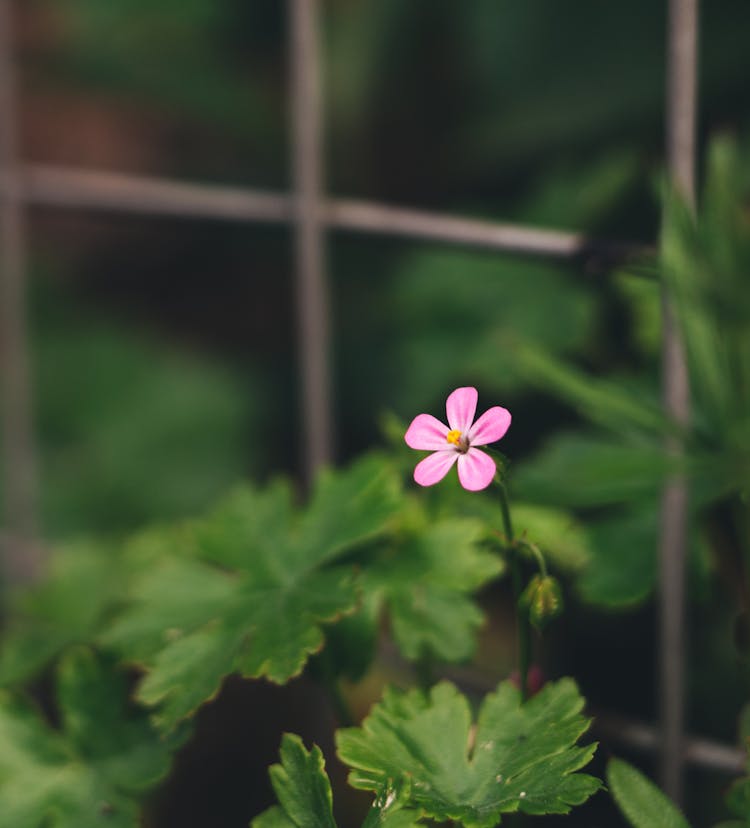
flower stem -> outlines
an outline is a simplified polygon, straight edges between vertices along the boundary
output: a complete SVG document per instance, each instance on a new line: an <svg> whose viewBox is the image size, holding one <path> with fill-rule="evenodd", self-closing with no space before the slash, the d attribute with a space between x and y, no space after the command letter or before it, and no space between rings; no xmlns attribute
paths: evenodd
<svg viewBox="0 0 750 828"><path fill-rule="evenodd" d="M523 591L521 560L518 545L515 541L506 487L502 478L498 474L495 479L500 495L500 502L505 535L506 535L509 553L517 625L521 698L525 701L527 697L527 686L531 647L530 625L526 614L520 605L520 598Z"/></svg>
<svg viewBox="0 0 750 828"><path fill-rule="evenodd" d="M523 546L531 552L535 558L539 567L540 573L543 578L548 578L548 572L545 559L537 545L525 540L523 542Z"/></svg>

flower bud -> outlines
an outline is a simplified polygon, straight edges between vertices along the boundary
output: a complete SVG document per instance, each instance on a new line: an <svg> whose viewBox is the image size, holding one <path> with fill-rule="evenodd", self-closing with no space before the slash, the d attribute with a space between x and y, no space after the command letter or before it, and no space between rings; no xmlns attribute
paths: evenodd
<svg viewBox="0 0 750 828"><path fill-rule="evenodd" d="M562 592L558 581L553 577L547 575L543 576L538 574L532 577L519 600L520 605L528 610L530 623L540 630L546 623L559 615L563 608Z"/></svg>

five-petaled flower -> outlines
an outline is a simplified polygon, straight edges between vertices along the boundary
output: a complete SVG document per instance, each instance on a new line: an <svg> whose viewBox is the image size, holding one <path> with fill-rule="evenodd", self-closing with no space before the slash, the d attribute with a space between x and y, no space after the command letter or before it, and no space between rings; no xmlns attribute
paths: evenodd
<svg viewBox="0 0 750 828"><path fill-rule="evenodd" d="M490 408L474 422L478 397L477 390L472 387L461 387L452 392L446 400L447 426L429 414L420 414L414 418L405 435L405 441L412 449L427 450L434 452L417 464L414 471L414 481L423 486L429 486L439 482L456 462L460 484L467 490L476 491L486 488L492 482L497 467L490 456L476 447L492 443L502 438L510 426L511 416L507 410L498 406Z"/></svg>

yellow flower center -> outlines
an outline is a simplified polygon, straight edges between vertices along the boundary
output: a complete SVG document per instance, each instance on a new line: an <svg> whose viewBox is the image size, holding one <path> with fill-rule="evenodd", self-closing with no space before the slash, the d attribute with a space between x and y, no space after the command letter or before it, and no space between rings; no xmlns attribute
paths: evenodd
<svg viewBox="0 0 750 828"><path fill-rule="evenodd" d="M446 436L446 441L459 448L462 434L461 430L454 429L450 430Z"/></svg>

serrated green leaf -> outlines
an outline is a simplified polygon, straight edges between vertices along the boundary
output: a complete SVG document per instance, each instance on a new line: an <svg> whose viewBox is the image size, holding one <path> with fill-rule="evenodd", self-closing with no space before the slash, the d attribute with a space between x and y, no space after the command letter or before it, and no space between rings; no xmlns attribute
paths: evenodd
<svg viewBox="0 0 750 828"><path fill-rule="evenodd" d="M235 671L246 677L264 677L281 684L300 672L309 657L324 645L323 626L354 610L358 595L352 567L336 564L337 557L384 531L398 506L397 482L387 463L371 456L343 471L323 474L308 508L298 520L292 509L288 488L277 484L262 492L249 488L233 493L209 518L193 525L190 555L168 561L143 576L133 590L132 603L103 638L126 657L143 664L148 672L138 690L138 698L148 705L161 705L155 719L167 730L217 693L225 676Z"/></svg>
<svg viewBox="0 0 750 828"><path fill-rule="evenodd" d="M85 648L70 652L61 663L58 675L58 697L62 723L60 732L49 727L35 710L7 694L0 695L0 811L3 823L16 828L97 828L107 826L118 828L136 828L140 824L138 797L168 771L170 754L177 742L165 742L149 727L144 712L128 711L125 679Z"/></svg>
<svg viewBox="0 0 750 828"><path fill-rule="evenodd" d="M689 825L682 814L658 788L642 774L629 764L619 759L613 759L608 763L607 780L614 799L623 814L634 828L689 828Z"/></svg>
<svg viewBox="0 0 750 828"><path fill-rule="evenodd" d="M333 817L331 785L325 770L325 762L321 751L315 744L309 753L298 736L288 733L283 735L280 753L282 763L274 765L269 769L272 785L280 804L268 809L252 821L251 828L337 828ZM363 824L363 828L412 828L419 816L418 812L402 810L404 799L400 792L391 786L382 796L377 797Z"/></svg>
<svg viewBox="0 0 750 828"><path fill-rule="evenodd" d="M574 745L588 727L588 721L579 714L584 703L573 681L566 679L548 685L532 699L522 705L518 689L506 681L482 702L474 734L469 703L450 683L440 683L426 696L417 690L404 694L389 690L361 727L337 731L338 756L352 768L349 779L352 786L379 792L395 780L408 779L411 785L411 805L423 809L426 815L440 820L457 819L467 826L485 828L498 824L501 814L521 811L532 814L568 813L571 807L582 803L602 786L598 779L576 772L590 761L596 745L581 748Z"/></svg>
<svg viewBox="0 0 750 828"><path fill-rule="evenodd" d="M470 657L475 647L477 630L483 621L483 614L470 595L502 572L503 564L500 558L478 545L486 532L479 520L459 519L439 521L417 532L409 533L393 546L382 551L379 557L363 570L361 578L365 594L375 596L388 608L396 643L407 658L415 660L427 653L447 661L459 661Z"/></svg>
<svg viewBox="0 0 750 828"><path fill-rule="evenodd" d="M335 828L332 807L332 793L330 783L325 771L325 764L322 753L316 745L310 752L306 751L301 739L293 734L284 734L281 747L281 764L274 765L269 769L272 785L279 801L281 809L292 824L301 828Z"/></svg>

